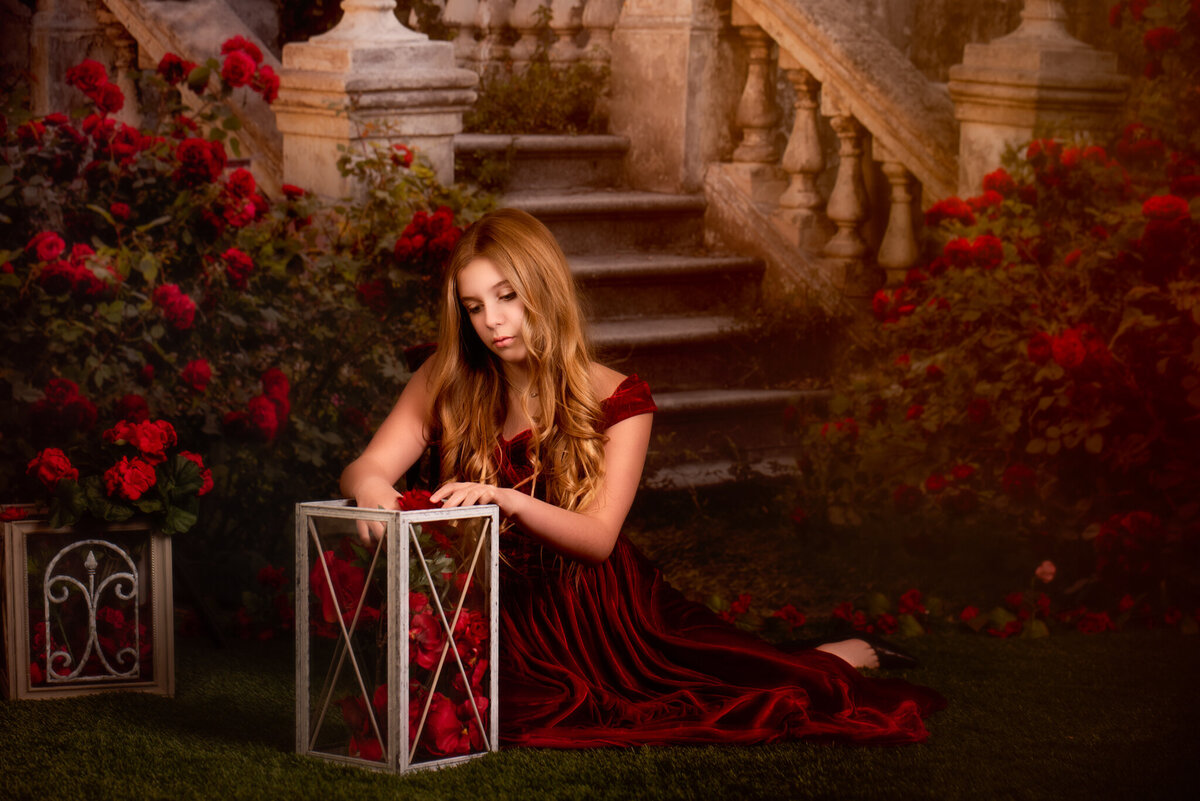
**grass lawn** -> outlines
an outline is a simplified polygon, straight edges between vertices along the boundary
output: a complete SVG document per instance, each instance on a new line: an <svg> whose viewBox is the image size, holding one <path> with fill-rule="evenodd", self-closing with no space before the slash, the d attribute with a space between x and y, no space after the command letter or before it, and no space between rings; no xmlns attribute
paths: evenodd
<svg viewBox="0 0 1200 801"><path fill-rule="evenodd" d="M1200 639L1167 632L1131 632L1088 636L1073 633L1040 640L1001 640L964 634L932 635L907 642L927 665L909 678L938 687L951 705L930 720L931 740L919 746L869 747L798 743L756 747L678 747L579 751L509 750L449 770L398 777L332 765L293 754L293 663L290 642L236 642L221 650L202 638L179 641L177 697L171 699L138 694L117 694L74 699L0 703L0 798L124 799L331 798L430 799L508 798L849 799L1194 799L1200 740Z"/></svg>

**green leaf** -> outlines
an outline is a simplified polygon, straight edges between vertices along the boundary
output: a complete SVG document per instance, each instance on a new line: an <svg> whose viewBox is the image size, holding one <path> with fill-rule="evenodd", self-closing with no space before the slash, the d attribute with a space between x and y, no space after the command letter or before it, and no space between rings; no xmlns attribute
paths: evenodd
<svg viewBox="0 0 1200 801"><path fill-rule="evenodd" d="M240 120L237 116L230 115L222 122L221 127L227 131L236 131L241 129L242 125Z"/></svg>
<svg viewBox="0 0 1200 801"><path fill-rule="evenodd" d="M192 70L187 79L187 85L189 89L198 94L204 90L208 82L212 70L208 66L201 65Z"/></svg>
<svg viewBox="0 0 1200 801"><path fill-rule="evenodd" d="M230 148L234 157L239 158L241 157L241 149L240 140L235 137L229 139Z"/></svg>
<svg viewBox="0 0 1200 801"><path fill-rule="evenodd" d="M1047 444L1045 439L1039 437L1033 439L1027 444L1025 449L1028 454L1038 454L1043 453L1046 449Z"/></svg>
<svg viewBox="0 0 1200 801"><path fill-rule="evenodd" d="M890 612L892 608L890 601L887 596L879 592L872 592L867 600L866 611L871 617L877 617Z"/></svg>
<svg viewBox="0 0 1200 801"><path fill-rule="evenodd" d="M148 283L153 283L157 278L159 267L158 262L154 255L150 253L145 253L139 261L137 268Z"/></svg>
<svg viewBox="0 0 1200 801"><path fill-rule="evenodd" d="M1104 442L1104 436L1101 432L1096 432L1087 437L1084 443L1085 448L1087 452L1095 455L1102 453Z"/></svg>
<svg viewBox="0 0 1200 801"><path fill-rule="evenodd" d="M1024 638L1036 639L1048 637L1050 633L1048 627L1044 621L1036 619L1031 619L1026 622L1020 636Z"/></svg>
<svg viewBox="0 0 1200 801"><path fill-rule="evenodd" d="M182 534L189 530L198 520L198 516L195 512L179 507L173 506L168 508L163 525L163 533L169 535Z"/></svg>
<svg viewBox="0 0 1200 801"><path fill-rule="evenodd" d="M897 634L901 637L911 637L924 635L925 631L919 622L911 614L907 614L898 615L898 629Z"/></svg>

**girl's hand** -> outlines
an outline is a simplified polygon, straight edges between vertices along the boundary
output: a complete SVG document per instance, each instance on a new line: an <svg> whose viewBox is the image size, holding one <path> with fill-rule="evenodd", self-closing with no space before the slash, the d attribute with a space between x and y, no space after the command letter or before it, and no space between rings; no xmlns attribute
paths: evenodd
<svg viewBox="0 0 1200 801"><path fill-rule="evenodd" d="M496 504L505 516L512 515L512 495L517 494L512 490L474 482L450 482L437 489L431 496L430 500L435 502L441 501L444 508L488 504Z"/></svg>
<svg viewBox="0 0 1200 801"><path fill-rule="evenodd" d="M355 498L356 505L363 509L384 509L393 510L398 508L398 501L400 494L392 487L384 485L366 489L358 494ZM356 520L356 526L359 538L364 547L369 548L384 537L385 531L384 523L374 521Z"/></svg>

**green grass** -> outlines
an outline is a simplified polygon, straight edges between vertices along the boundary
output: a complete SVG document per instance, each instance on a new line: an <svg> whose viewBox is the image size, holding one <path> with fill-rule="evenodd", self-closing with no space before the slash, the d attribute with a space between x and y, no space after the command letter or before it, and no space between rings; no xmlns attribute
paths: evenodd
<svg viewBox="0 0 1200 801"><path fill-rule="evenodd" d="M202 639L182 639L179 644L176 698L121 693L73 699L0 703L0 798L129 799L251 798L460 799L489 798L804 799L1155 799L1195 797L1195 760L1200 751L1200 639L1167 632L1132 632L1089 636L1070 634L1039 640L1001 640L964 634L926 636L906 643L927 665L908 677L939 688L949 699L950 707L929 720L930 742L919 746L871 747L799 743L754 747L686 747L561 751L513 749L447 770L399 777L333 765L293 754L293 660L289 643L236 642L221 650Z"/></svg>

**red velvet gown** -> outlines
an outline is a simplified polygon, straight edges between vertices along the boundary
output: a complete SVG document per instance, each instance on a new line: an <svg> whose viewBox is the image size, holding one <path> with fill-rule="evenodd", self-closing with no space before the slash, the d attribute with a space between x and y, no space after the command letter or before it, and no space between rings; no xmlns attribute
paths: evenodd
<svg viewBox="0 0 1200 801"><path fill-rule="evenodd" d="M578 747L708 743L763 743L799 738L835 739L860 743L916 743L928 737L922 718L945 704L937 692L899 680L866 678L839 658L816 650L788 653L719 619L708 608L685 599L622 534L606 562L563 570L563 562L523 533L511 531L502 538L500 720L502 742L508 746ZM630 375L603 404L605 427L656 408L646 383ZM515 487L530 474L525 432L500 445L502 484Z"/></svg>

